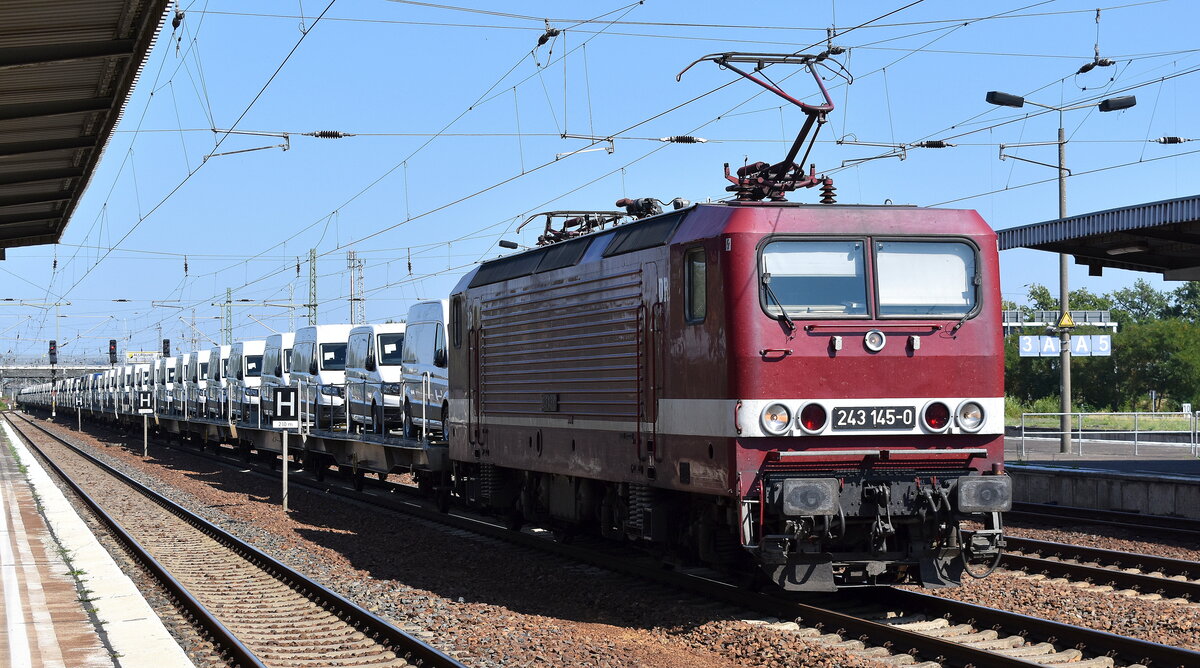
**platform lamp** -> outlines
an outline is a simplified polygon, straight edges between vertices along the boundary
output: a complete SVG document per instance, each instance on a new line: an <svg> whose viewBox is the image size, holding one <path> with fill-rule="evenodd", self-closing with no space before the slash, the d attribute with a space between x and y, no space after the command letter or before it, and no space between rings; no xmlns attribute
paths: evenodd
<svg viewBox="0 0 1200 668"><path fill-rule="evenodd" d="M1027 100L1022 97L997 91L991 91L986 94L986 101L994 105L1021 109L1026 103L1059 113L1058 139L1053 142L1037 142L1017 144L1001 144L1000 149L1000 159L1009 158L1057 168L1059 193L1059 219L1066 218L1066 177L1069 172L1065 166L1065 147L1066 141L1062 114L1068 111L1096 106L1100 112L1120 111L1136 106L1136 97L1131 95L1109 98L1096 103L1091 102L1063 107L1050 106ZM1060 453L1071 453L1071 413L1072 409L1071 382L1070 330L1061 328L1059 332L1061 344L1060 358L1061 422ZM1052 144L1058 145L1058 165L1038 162L1002 153L1005 147L1037 146ZM1068 254L1059 253L1060 322L1069 311Z"/></svg>

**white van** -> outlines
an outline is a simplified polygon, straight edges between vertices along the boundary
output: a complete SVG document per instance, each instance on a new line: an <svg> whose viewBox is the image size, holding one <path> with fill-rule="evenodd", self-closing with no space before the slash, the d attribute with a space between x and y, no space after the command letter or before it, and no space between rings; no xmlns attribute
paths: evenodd
<svg viewBox="0 0 1200 668"><path fill-rule="evenodd" d="M165 357L158 359L155 363L155 371L156 413L163 414L170 414L173 410L173 406L175 386L175 379L176 357Z"/></svg>
<svg viewBox="0 0 1200 668"><path fill-rule="evenodd" d="M435 300L414 304L408 312L402 360L404 402L403 409L404 435L408 438L425 438L432 432L441 432L448 412L448 384L446 334L445 325L448 320L449 300Z"/></svg>
<svg viewBox="0 0 1200 668"><path fill-rule="evenodd" d="M171 412L182 415L186 412L187 405L190 399L188 391L188 369L191 360L194 356L194 353L188 352L176 357L175 370L175 395Z"/></svg>
<svg viewBox="0 0 1200 668"><path fill-rule="evenodd" d="M202 350L188 354L188 359L185 371L186 399L185 409L187 417L203 417L205 405L207 401L206 389L207 385L210 351Z"/></svg>
<svg viewBox="0 0 1200 668"><path fill-rule="evenodd" d="M402 370L401 361L406 327L405 323L387 323L356 326L349 335L345 370L346 396L350 418L356 424L369 425L375 433L386 434L389 426L402 417Z"/></svg>
<svg viewBox="0 0 1200 668"><path fill-rule="evenodd" d="M228 362L227 389L230 399L232 419L249 421L255 419L256 408L259 404L259 395L265 340L253 340L251 341L239 341L232 346Z"/></svg>
<svg viewBox="0 0 1200 668"><path fill-rule="evenodd" d="M300 389L298 393L302 419L311 424L313 429L333 429L335 419L343 419L343 415L346 350L348 338L353 325L345 324L304 326L296 331L293 346L291 382ZM338 429L346 429L343 423Z"/></svg>
<svg viewBox="0 0 1200 668"><path fill-rule="evenodd" d="M147 391L151 392L151 405L153 405L153 388L151 380L152 365L148 363L137 363L132 365L133 369L132 379L131 396L130 402L132 412L136 414L138 407L138 399L141 392Z"/></svg>
<svg viewBox="0 0 1200 668"><path fill-rule="evenodd" d="M133 368L131 364L124 364L117 367L119 374L119 412L123 413L127 413L131 412L133 398L132 397L135 382Z"/></svg>
<svg viewBox="0 0 1200 668"><path fill-rule="evenodd" d="M293 346L295 336L293 332L272 334L266 340L263 359L263 369L261 379L261 398L264 416L269 417L273 416L274 402L274 388L289 386L289 379Z"/></svg>
<svg viewBox="0 0 1200 668"><path fill-rule="evenodd" d="M227 395L226 374L228 361L232 346L226 345L216 345L209 352L208 379L205 386L206 398L204 404L204 416L211 418L227 418Z"/></svg>

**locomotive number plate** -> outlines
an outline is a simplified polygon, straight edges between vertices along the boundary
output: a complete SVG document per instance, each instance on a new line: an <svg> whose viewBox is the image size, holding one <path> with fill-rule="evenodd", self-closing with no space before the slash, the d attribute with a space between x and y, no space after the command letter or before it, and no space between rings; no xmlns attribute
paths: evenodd
<svg viewBox="0 0 1200 668"><path fill-rule="evenodd" d="M856 430L873 429L911 429L915 427L916 409L910 406L895 406L891 407L834 407L832 429Z"/></svg>

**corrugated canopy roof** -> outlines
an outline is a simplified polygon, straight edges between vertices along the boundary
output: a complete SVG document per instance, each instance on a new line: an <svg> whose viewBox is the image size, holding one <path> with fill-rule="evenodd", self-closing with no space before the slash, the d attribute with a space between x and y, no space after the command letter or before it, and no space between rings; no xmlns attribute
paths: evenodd
<svg viewBox="0 0 1200 668"><path fill-rule="evenodd" d="M1 0L0 5L0 248L58 242L95 168L164 19L168 0Z"/></svg>
<svg viewBox="0 0 1200 668"><path fill-rule="evenodd" d="M1077 264L1087 265L1093 275L1099 275L1103 267L1162 273L1166 280L1200 280L1200 195L1196 195L1074 216L998 231L1000 249L1029 248L1073 255Z"/></svg>

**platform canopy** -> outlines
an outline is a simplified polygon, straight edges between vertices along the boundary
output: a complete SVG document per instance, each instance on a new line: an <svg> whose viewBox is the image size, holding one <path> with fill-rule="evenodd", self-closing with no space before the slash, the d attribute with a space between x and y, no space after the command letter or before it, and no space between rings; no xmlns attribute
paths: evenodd
<svg viewBox="0 0 1200 668"><path fill-rule="evenodd" d="M96 167L163 22L169 0L0 0L0 249L58 242Z"/></svg>
<svg viewBox="0 0 1200 668"><path fill-rule="evenodd" d="M1091 275L1099 275L1104 267L1159 273L1167 280L1200 280L1200 195L1196 195L1067 217L998 231L1000 250L1029 248L1073 255L1077 264L1088 265Z"/></svg>

